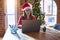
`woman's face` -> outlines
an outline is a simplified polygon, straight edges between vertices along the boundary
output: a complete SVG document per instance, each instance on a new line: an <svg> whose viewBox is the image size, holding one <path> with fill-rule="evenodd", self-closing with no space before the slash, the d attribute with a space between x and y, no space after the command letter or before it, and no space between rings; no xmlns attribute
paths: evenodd
<svg viewBox="0 0 60 40"><path fill-rule="evenodd" d="M31 11L30 9L26 9L26 11L25 11L27 15L30 15Z"/></svg>

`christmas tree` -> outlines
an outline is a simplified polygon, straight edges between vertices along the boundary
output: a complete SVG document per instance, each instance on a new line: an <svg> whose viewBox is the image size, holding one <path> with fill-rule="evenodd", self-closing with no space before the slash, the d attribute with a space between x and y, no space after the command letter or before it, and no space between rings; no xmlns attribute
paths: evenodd
<svg viewBox="0 0 60 40"><path fill-rule="evenodd" d="M31 5L33 6L32 9L33 15L35 15L37 19L41 20L44 25L45 23L44 18L44 14L42 13L40 9L42 8L39 6L40 4L38 0L34 0L33 4Z"/></svg>

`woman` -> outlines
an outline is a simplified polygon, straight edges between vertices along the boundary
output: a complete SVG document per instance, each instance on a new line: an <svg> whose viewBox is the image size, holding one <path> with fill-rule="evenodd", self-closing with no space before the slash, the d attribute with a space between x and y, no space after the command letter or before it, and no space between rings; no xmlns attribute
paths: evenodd
<svg viewBox="0 0 60 40"><path fill-rule="evenodd" d="M23 15L22 17L21 15L18 21L18 28L21 28L22 26L22 20L36 20L36 18L33 14L32 16L32 8L30 4L28 3L24 3L22 7Z"/></svg>

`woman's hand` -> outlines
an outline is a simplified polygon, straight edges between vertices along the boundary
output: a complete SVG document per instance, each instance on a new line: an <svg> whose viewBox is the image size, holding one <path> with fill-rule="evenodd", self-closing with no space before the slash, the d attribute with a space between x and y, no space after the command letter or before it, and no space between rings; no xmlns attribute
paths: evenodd
<svg viewBox="0 0 60 40"><path fill-rule="evenodd" d="M18 28L22 28L22 25L18 25Z"/></svg>

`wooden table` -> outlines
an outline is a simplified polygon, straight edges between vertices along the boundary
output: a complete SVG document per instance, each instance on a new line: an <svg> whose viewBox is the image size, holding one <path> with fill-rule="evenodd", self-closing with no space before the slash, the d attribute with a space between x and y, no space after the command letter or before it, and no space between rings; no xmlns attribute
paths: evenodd
<svg viewBox="0 0 60 40"><path fill-rule="evenodd" d="M7 35L6 33L5 36L4 35L3 40L6 40L4 39L9 40L8 37L10 37L10 39L11 40L13 40L12 38L14 38L14 40L55 40L60 40L60 32L58 32L52 29L48 29L47 27L47 31L45 33L40 30L40 32L34 32L26 33L22 33L22 30L20 28L17 32L20 37L20 39L16 36L11 37L13 35L10 35L11 33L8 34L6 31ZM6 36L9 35L11 36Z"/></svg>

